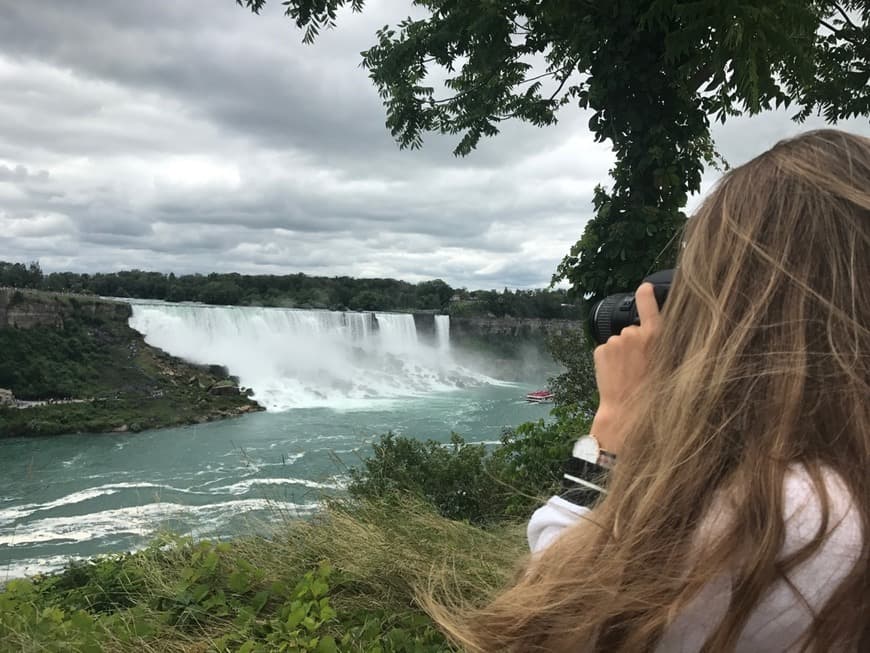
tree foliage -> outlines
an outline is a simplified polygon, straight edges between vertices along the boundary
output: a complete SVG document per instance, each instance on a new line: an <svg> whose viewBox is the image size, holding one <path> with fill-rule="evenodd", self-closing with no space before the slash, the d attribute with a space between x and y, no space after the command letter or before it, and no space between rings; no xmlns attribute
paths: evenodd
<svg viewBox="0 0 870 653"><path fill-rule="evenodd" d="M44 279L42 271L38 262L32 262L26 265L22 263L15 263L0 261L0 285L4 285L17 288L32 289L39 289L43 283Z"/></svg>
<svg viewBox="0 0 870 653"><path fill-rule="evenodd" d="M469 291L459 288L455 293L449 307L449 314L453 317L503 317L557 319L582 319L585 314L582 307L570 302L568 292L562 289L550 290L539 289L527 290L511 290L506 287L503 291L489 290Z"/></svg>
<svg viewBox="0 0 870 653"><path fill-rule="evenodd" d="M612 3L583 0L414 0L410 3L429 12L424 18L408 18L378 31L375 45L361 55L387 109L387 126L402 147L419 148L427 131L457 135L456 155L468 155L484 136L495 136L506 120L517 119L539 126L555 124L560 109L569 105L590 111L589 126L597 141L610 141L616 154L611 188L597 187L593 201L595 213L583 235L562 262L554 278L569 280L579 291L594 298L636 285L647 272L673 263L688 195L699 190L704 167L717 161L709 123L744 113L754 114L775 107L796 107L798 121L818 112L830 121L870 114L870 4L865 0L627 0ZM304 41L311 43L322 29L335 27L340 8L362 11L364 0L286 0L285 12L304 31ZM235 0L258 14L267 0Z"/></svg>
<svg viewBox="0 0 870 653"><path fill-rule="evenodd" d="M110 297L163 300L172 302L191 301L222 305L253 305L359 311L438 311L457 316L492 315L498 317L566 318L574 316L574 307L567 304L568 298L564 290L471 291L455 289L439 278L414 284L395 279L358 279L347 277L317 277L300 274L283 275L197 274L179 276L139 270L94 274L63 272L43 274L38 263L25 264L0 262L0 286L88 294Z"/></svg>
<svg viewBox="0 0 870 653"><path fill-rule="evenodd" d="M554 403L568 415L590 418L593 416L599 400L596 383L592 342L590 336L583 329L550 336L547 341L548 349L556 362L562 366L562 372L549 380L548 387L554 393Z"/></svg>

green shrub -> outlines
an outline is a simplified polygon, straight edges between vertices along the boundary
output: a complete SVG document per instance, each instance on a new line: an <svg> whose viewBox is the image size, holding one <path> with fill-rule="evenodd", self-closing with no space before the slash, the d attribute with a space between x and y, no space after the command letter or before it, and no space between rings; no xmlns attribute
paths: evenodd
<svg viewBox="0 0 870 653"><path fill-rule="evenodd" d="M574 441L584 434L588 433L591 420L586 414L578 413L563 407L557 407L553 412L554 420L525 423L514 429L505 429L501 438L501 445L492 450L490 468L493 474L508 488L508 496L504 509L506 518L528 519L532 511L545 499L558 492L562 481L562 467L571 454Z"/></svg>
<svg viewBox="0 0 870 653"><path fill-rule="evenodd" d="M431 440L425 442L388 433L373 448L373 455L364 461L361 468L351 470L350 495L358 499L387 498L397 493L410 493L430 503L445 517L482 525L513 519L525 519L543 498L557 491L561 480L561 467L570 454L573 441L588 430L588 417L556 409L557 419L525 424L503 432L500 446L490 449L483 445L469 444L455 433L447 445Z"/></svg>
<svg viewBox="0 0 870 653"><path fill-rule="evenodd" d="M145 579L141 566L137 564L133 555L128 553L122 553L88 560L71 562L63 574L43 577L38 579L34 586L50 604L68 609L84 610L94 614L108 613L133 606L143 591Z"/></svg>
<svg viewBox="0 0 870 653"><path fill-rule="evenodd" d="M8 583L0 594L0 645L3 651L44 651L48 653L75 651L86 653L98 653L103 650L99 642L102 634L93 616L82 610L73 608L65 609L47 603L32 582L24 580L13 580Z"/></svg>
<svg viewBox="0 0 870 653"><path fill-rule="evenodd" d="M410 493L435 506L441 515L450 519L466 520L475 524L484 524L498 519L505 506L505 490L491 477L489 468L490 457L485 446L467 444L458 434L453 434L448 445L431 440L425 442L388 433L373 448L373 455L364 461L362 468L351 470L350 495L360 499L385 498L397 493Z"/></svg>

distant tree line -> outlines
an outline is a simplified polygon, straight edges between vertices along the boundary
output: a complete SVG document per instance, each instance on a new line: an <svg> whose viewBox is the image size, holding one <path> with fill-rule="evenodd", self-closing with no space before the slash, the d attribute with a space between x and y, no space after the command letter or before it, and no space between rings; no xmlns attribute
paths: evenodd
<svg viewBox="0 0 870 653"><path fill-rule="evenodd" d="M456 317L482 317L486 316L553 319L581 319L585 307L580 303L574 304L569 298L569 293L564 290L535 289L531 290L511 290L506 287L503 291L489 290L468 291L461 288L454 293L449 309L450 315Z"/></svg>
<svg viewBox="0 0 870 653"><path fill-rule="evenodd" d="M42 287L44 277L38 262L32 262L28 265L20 263L11 263L0 261L0 285L18 288L25 288L38 289Z"/></svg>
<svg viewBox="0 0 870 653"><path fill-rule="evenodd" d="M14 263L0 261L0 286L125 298L152 299L173 302L189 301L223 305L244 305L360 311L435 311L460 316L474 316L559 318L575 316L576 310L564 290L471 291L453 288L440 279L415 284L393 279L358 279L347 277L315 277L300 273L280 276L273 275L207 274L178 275L136 270L95 274L64 272L43 273L38 262Z"/></svg>

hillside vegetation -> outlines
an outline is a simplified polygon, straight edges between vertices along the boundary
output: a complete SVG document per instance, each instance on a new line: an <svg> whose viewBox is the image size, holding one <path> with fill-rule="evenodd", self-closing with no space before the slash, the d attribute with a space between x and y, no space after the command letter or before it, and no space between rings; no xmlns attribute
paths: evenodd
<svg viewBox="0 0 870 653"><path fill-rule="evenodd" d="M77 297L18 291L5 310L11 315L14 310L18 321L33 319L30 328L0 327L0 388L10 389L18 400L43 403L24 408L12 406L0 407L0 437L122 430L133 431L214 420L260 409L257 404L234 389L235 385L220 367L200 367L188 364L146 344L142 336L127 325L128 306L81 300ZM77 403L58 403L71 400Z"/></svg>

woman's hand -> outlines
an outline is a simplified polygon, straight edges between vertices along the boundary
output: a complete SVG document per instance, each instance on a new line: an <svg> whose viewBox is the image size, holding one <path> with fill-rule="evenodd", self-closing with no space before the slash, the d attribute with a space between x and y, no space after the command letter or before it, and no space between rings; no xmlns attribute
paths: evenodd
<svg viewBox="0 0 870 653"><path fill-rule="evenodd" d="M611 336L607 343L596 348L594 354L596 378L600 399L599 407L592 425L592 432L597 438L602 449L616 455L620 454L625 435L620 427L626 420L631 410L629 401L633 393L646 378L650 347L658 336L661 318L652 283L645 283L636 291L636 304L641 326L628 326L617 336Z"/></svg>

